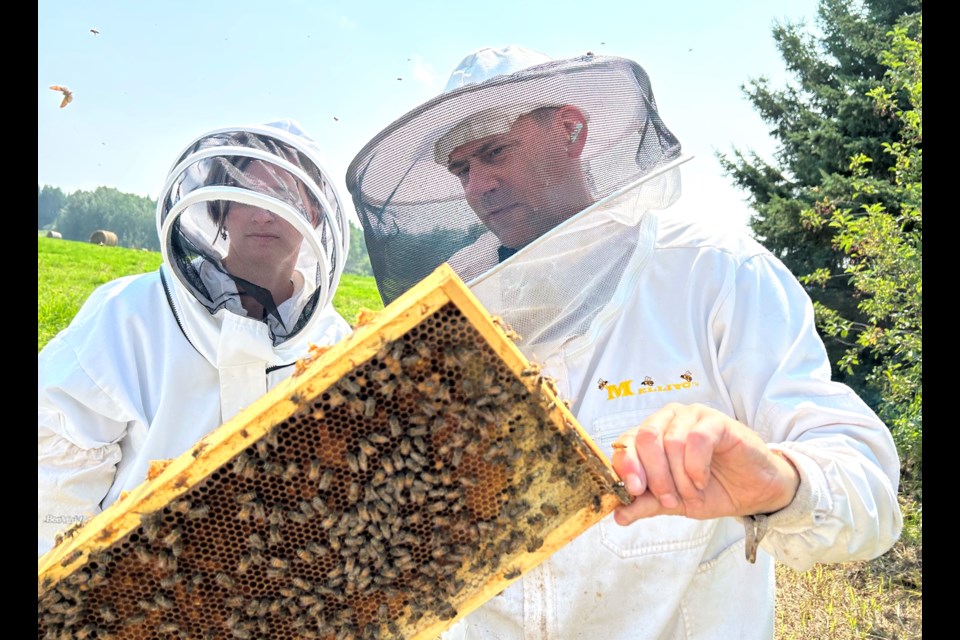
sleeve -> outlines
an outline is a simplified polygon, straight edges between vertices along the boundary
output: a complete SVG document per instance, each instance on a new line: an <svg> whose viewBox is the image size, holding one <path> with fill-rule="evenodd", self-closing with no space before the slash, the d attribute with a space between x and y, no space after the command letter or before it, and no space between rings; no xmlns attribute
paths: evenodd
<svg viewBox="0 0 960 640"><path fill-rule="evenodd" d="M778 449L796 465L801 477L799 490L791 505L767 518L768 531L760 546L785 564L802 571L816 564L871 559L889 550L900 535L902 519L897 496L900 467L897 450L888 428L848 386L832 380L829 358L815 326L812 302L802 286L780 261L765 252L746 261L737 268L732 290L720 306L713 324L722 376L725 380L739 420L755 429L772 448Z"/></svg>
<svg viewBox="0 0 960 640"><path fill-rule="evenodd" d="M118 417L119 411L108 397L84 371L74 351L66 341L57 336L38 355L38 557L53 548L58 533L97 514L102 500L112 485L121 455L119 442L126 431L126 421Z"/></svg>

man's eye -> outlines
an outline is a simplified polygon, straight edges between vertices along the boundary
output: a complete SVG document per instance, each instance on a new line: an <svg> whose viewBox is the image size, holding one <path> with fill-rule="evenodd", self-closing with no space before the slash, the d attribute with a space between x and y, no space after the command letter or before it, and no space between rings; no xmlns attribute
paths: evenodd
<svg viewBox="0 0 960 640"><path fill-rule="evenodd" d="M500 155L508 149L507 145L503 145L489 149L486 153L487 158L493 159Z"/></svg>
<svg viewBox="0 0 960 640"><path fill-rule="evenodd" d="M450 172L456 177L461 180L464 180L467 176L469 172L469 165L463 165L450 169Z"/></svg>

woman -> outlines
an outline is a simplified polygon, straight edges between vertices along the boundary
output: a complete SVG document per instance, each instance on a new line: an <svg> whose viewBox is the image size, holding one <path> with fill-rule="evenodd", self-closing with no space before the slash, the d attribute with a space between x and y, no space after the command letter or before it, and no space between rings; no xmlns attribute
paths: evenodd
<svg viewBox="0 0 960 640"><path fill-rule="evenodd" d="M332 345L351 330L331 304L346 258L349 229L339 195L322 166L316 144L292 121L262 126L222 129L203 135L189 144L174 163L158 200L157 212L163 263L156 272L121 278L100 287L92 294L69 326L51 341L38 355L38 554L51 549L57 532L92 516L144 481L150 461L175 457L293 373L296 360L306 355L311 345Z"/></svg>

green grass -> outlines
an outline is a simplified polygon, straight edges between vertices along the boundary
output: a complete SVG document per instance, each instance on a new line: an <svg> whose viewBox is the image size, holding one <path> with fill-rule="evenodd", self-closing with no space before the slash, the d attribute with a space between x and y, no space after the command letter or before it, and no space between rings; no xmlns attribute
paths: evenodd
<svg viewBox="0 0 960 640"><path fill-rule="evenodd" d="M38 236L38 351L58 332L67 326L83 303L96 287L121 276L157 270L162 261L160 253L114 247L108 247L73 241ZM374 278L344 274L334 298L334 307L352 325L360 309L379 310L383 307Z"/></svg>
<svg viewBox="0 0 960 640"><path fill-rule="evenodd" d="M58 332L67 325L93 290L100 285L124 275L146 272L157 269L161 262L160 253L105 246L67 240L38 237L38 351Z"/></svg>
<svg viewBox="0 0 960 640"><path fill-rule="evenodd" d="M922 496L918 488L904 492L901 501L905 524L904 533L894 548L874 561L822 566L800 573L781 565L777 566L777 601L776 636L777 640L862 639L922 638ZM38 350L61 329L66 326L95 287L117 277L156 269L161 261L160 254L134 250L38 237ZM383 307L373 278L344 274L334 300L334 306L349 323L354 324L360 309L377 311Z"/></svg>

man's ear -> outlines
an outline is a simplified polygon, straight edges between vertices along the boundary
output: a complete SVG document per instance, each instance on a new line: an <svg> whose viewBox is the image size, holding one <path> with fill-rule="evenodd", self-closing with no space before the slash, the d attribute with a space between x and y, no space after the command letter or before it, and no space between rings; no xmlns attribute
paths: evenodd
<svg viewBox="0 0 960 640"><path fill-rule="evenodd" d="M575 158L579 157L583 150L588 134L586 117L580 109L572 105L567 105L558 109L555 115L555 121L562 129L566 137L566 145L568 157Z"/></svg>

